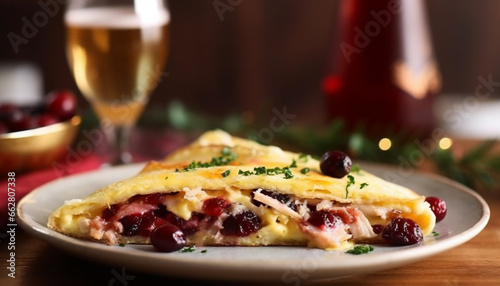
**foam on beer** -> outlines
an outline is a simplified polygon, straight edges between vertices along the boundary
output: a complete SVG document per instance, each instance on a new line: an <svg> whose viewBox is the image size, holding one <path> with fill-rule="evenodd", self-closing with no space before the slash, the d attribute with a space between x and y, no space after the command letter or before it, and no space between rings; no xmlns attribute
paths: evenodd
<svg viewBox="0 0 500 286"><path fill-rule="evenodd" d="M158 26L168 24L170 20L170 15L168 10L159 8L146 10L137 9L135 10L131 7L117 7L111 8L107 7L105 8L87 8L71 10L68 11L65 16L65 22L68 26L91 27L111 28L118 29L140 28Z"/></svg>

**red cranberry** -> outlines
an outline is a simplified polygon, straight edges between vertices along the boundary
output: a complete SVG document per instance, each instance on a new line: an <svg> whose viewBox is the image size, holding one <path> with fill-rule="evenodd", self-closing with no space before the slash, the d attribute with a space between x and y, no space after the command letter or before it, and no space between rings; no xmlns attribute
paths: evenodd
<svg viewBox="0 0 500 286"><path fill-rule="evenodd" d="M199 223L204 217L204 215L199 213L193 212L190 219L189 220L185 220L179 217L172 213L167 211L168 212L165 218L166 221L171 224L176 226L181 229L186 236L193 234L198 231L200 227Z"/></svg>
<svg viewBox="0 0 500 286"><path fill-rule="evenodd" d="M431 209L435 215L436 217L436 222L443 220L446 215L447 211L447 207L445 201L437 197L426 197L426 201L430 204Z"/></svg>
<svg viewBox="0 0 500 286"><path fill-rule="evenodd" d="M164 219L159 218L154 215L153 211L149 211L145 213L144 213L140 224L138 233L139 235L149 237L152 231L158 227L167 223Z"/></svg>
<svg viewBox="0 0 500 286"><path fill-rule="evenodd" d="M187 236L193 234L198 231L201 227L200 223L205 217L205 215L197 212L193 212L190 219L184 223L181 229L186 235Z"/></svg>
<svg viewBox="0 0 500 286"><path fill-rule="evenodd" d="M202 207L204 213L209 216L214 216L219 217L222 213L230 204L225 198L221 197L215 197L217 198L212 198L204 200Z"/></svg>
<svg viewBox="0 0 500 286"><path fill-rule="evenodd" d="M76 110L77 102L75 96L71 91L62 90L60 91L56 91L51 93L47 96L46 100L45 111L55 116L62 121L69 119L76 114Z"/></svg>
<svg viewBox="0 0 500 286"><path fill-rule="evenodd" d="M334 151L329 151L323 154L321 158L320 164L320 168L323 174L336 178L341 178L349 174L351 168L352 162L350 158L345 154L339 151L333 150Z"/></svg>
<svg viewBox="0 0 500 286"><path fill-rule="evenodd" d="M7 121L7 125L10 131L14 132L19 131L28 130L37 127L36 122L32 117L22 112L18 111L11 115L11 116Z"/></svg>
<svg viewBox="0 0 500 286"><path fill-rule="evenodd" d="M167 223L157 228L151 233L150 238L151 244L158 250L164 252L171 252L179 250L183 248L186 244L186 239L184 233L177 227L173 225Z"/></svg>
<svg viewBox="0 0 500 286"><path fill-rule="evenodd" d="M372 225L373 232L376 234L377 234L381 233L384 227L382 225L378 224L374 225Z"/></svg>
<svg viewBox="0 0 500 286"><path fill-rule="evenodd" d="M103 210L101 217L105 220L109 220L110 219L117 213L121 206L120 204L114 204Z"/></svg>
<svg viewBox="0 0 500 286"><path fill-rule="evenodd" d="M167 222L180 228L180 227L184 225L187 221L181 218L180 218L173 213L169 211L167 211L167 213L166 218Z"/></svg>
<svg viewBox="0 0 500 286"><path fill-rule="evenodd" d="M386 239L391 245L397 246L410 245L418 243L423 240L423 234L421 229L419 225L412 220L408 218L393 218L390 222L383 230L382 234L382 238Z"/></svg>
<svg viewBox="0 0 500 286"><path fill-rule="evenodd" d="M162 204L158 204L158 209L154 210L153 212L155 216L161 218L165 218L168 212L167 211L166 206Z"/></svg>
<svg viewBox="0 0 500 286"><path fill-rule="evenodd" d="M316 205L308 204L307 205L307 206L310 211L311 212L315 212L316 210Z"/></svg>
<svg viewBox="0 0 500 286"><path fill-rule="evenodd" d="M139 232L140 225L142 221L142 216L139 214L132 214L134 215L129 215L124 217L119 220L123 227L123 235L126 236L134 236L138 234Z"/></svg>
<svg viewBox="0 0 500 286"><path fill-rule="evenodd" d="M0 104L0 121L5 121L9 119L13 114L18 112L20 111L18 107L13 104L7 103L3 103L5 104Z"/></svg>
<svg viewBox="0 0 500 286"><path fill-rule="evenodd" d="M338 216L333 212L325 210L322 210L318 211L312 212L310 217L308 221L311 224L323 230L327 229L328 228L333 228L342 223L342 218Z"/></svg>
<svg viewBox="0 0 500 286"><path fill-rule="evenodd" d="M135 214L129 215L124 217L119 220L123 227L123 236L133 236L138 235L145 236L149 236L152 230L166 223L166 220L155 216L153 211L149 211L142 214Z"/></svg>
<svg viewBox="0 0 500 286"><path fill-rule="evenodd" d="M57 123L59 123L58 122L57 118L52 115L48 114L43 114L36 118L37 126L40 127L51 125Z"/></svg>
<svg viewBox="0 0 500 286"><path fill-rule="evenodd" d="M221 231L222 234L228 236L237 236L242 237L247 236L256 232L261 228L261 221L259 217L252 211L245 211L228 217L224 220L223 224L223 228Z"/></svg>

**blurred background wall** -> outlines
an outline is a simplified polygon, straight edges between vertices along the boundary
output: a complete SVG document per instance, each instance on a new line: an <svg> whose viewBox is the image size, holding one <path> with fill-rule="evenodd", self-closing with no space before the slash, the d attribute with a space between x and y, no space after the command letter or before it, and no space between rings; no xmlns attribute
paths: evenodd
<svg viewBox="0 0 500 286"><path fill-rule="evenodd" d="M330 57L331 49L337 49L339 45L331 42L338 26L338 0L253 0L231 1L238 4L220 15L214 7L215 0L169 0L172 17L171 26L171 48L166 72L170 73L158 86L151 99L151 104L166 104L173 99L179 99L192 109L215 115L222 115L234 111L270 112L273 107L279 108L286 106L291 113L313 116L325 103L320 87L320 82ZM427 0L426 4L435 52L443 78L441 94L470 94L474 92L478 75L500 74L500 23L497 19L500 8L500 0ZM17 54L7 36L10 32L21 34L23 16L30 20L41 8L37 0L2 0L0 4L0 64L24 62L34 63L42 72L44 93L54 89L70 89L79 94L66 62L64 49L63 8L48 20L27 43L20 44ZM81 106L88 106L80 96Z"/></svg>

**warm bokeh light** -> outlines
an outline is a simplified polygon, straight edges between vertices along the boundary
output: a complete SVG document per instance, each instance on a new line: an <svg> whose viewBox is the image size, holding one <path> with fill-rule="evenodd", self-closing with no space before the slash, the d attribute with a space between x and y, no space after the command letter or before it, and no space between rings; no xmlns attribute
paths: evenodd
<svg viewBox="0 0 500 286"><path fill-rule="evenodd" d="M386 151L390 149L392 145L392 143L390 139L386 138L382 138L379 142L379 144L378 144L380 149L384 151Z"/></svg>
<svg viewBox="0 0 500 286"><path fill-rule="evenodd" d="M453 141L449 138L447 137L442 137L444 138L440 139L439 143L439 147L444 150L448 149L453 145Z"/></svg>

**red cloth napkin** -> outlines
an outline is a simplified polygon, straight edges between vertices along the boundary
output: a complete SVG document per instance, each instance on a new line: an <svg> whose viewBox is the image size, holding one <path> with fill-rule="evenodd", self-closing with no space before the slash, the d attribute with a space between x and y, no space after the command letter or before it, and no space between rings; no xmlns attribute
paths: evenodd
<svg viewBox="0 0 500 286"><path fill-rule="evenodd" d="M69 175L92 170L100 167L101 163L97 156L91 155L81 159L81 161L77 162L55 163L51 168L24 174L17 174L12 178L15 178L15 185L13 188L15 191L15 201L16 205L24 196L37 187L55 179ZM9 202L8 186L9 180L6 178L1 180L0 185L2 189L0 199L0 230L4 230L8 222L10 212L8 208L13 206L8 204Z"/></svg>

